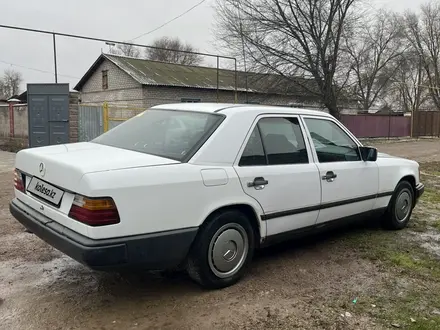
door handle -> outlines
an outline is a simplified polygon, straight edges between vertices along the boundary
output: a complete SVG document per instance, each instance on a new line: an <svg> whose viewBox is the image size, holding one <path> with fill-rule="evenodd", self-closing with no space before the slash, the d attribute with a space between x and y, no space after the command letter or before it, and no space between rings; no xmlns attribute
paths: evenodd
<svg viewBox="0 0 440 330"><path fill-rule="evenodd" d="M322 180L326 180L328 182L333 182L334 180L337 176L333 171L329 171L325 174L327 175L322 176Z"/></svg>
<svg viewBox="0 0 440 330"><path fill-rule="evenodd" d="M249 187L255 187L255 189L263 189L268 183L269 182L262 177L256 177L252 182L248 182L247 185Z"/></svg>

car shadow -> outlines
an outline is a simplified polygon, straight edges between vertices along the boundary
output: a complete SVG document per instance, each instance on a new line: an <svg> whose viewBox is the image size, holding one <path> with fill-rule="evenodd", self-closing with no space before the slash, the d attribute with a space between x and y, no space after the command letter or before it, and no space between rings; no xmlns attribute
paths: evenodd
<svg viewBox="0 0 440 330"><path fill-rule="evenodd" d="M201 288L189 278L185 271L151 272L137 270L128 272L116 273L99 273L98 277L102 291L111 293L120 296L128 294L132 297L132 295L165 296L169 294L175 297L181 295L196 295L208 291ZM322 250L330 243L337 243L338 241L353 235L361 235L367 232L382 231L379 219L373 218L365 221L342 226L322 232L308 235L301 238L289 240L263 249L256 250L249 272L253 278L252 271L260 268L264 264L265 267L270 266L273 259L287 258L292 254L300 257L306 253L305 257L307 257L307 253L314 250ZM249 281L248 277L245 281Z"/></svg>
<svg viewBox="0 0 440 330"><path fill-rule="evenodd" d="M275 244L266 248L257 250L253 261L257 263L260 260L273 257L285 253L293 251L302 251L323 246L331 242L337 242L342 239L355 235L361 235L367 232L383 231L380 218L375 217L373 218L368 218L364 220L338 226L333 228L314 233L310 233L300 237L285 241L281 243Z"/></svg>

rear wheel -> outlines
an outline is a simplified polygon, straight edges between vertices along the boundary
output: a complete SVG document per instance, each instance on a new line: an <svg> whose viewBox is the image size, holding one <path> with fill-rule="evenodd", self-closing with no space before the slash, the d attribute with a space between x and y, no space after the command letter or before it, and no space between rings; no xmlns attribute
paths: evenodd
<svg viewBox="0 0 440 330"><path fill-rule="evenodd" d="M401 181L397 186L393 195L391 199L387 210L385 214L383 219L383 223L386 228L394 230L398 230L402 229L407 226L411 216L414 205L414 190L411 184L407 181Z"/></svg>
<svg viewBox="0 0 440 330"><path fill-rule="evenodd" d="M187 271L190 277L202 286L206 288L215 289L226 287L236 283L243 275L253 256L254 251L255 239L254 231L247 217L241 212L234 210L229 210L217 214L208 220L201 228L190 252L187 265Z"/></svg>

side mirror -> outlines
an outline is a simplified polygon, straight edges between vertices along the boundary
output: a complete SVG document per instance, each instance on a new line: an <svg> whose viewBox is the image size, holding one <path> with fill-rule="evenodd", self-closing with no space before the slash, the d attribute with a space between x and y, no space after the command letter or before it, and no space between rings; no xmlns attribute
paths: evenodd
<svg viewBox="0 0 440 330"><path fill-rule="evenodd" d="M373 147L367 147L363 146L359 148L361 156L363 160L364 161L368 161L375 162L377 159L377 149Z"/></svg>

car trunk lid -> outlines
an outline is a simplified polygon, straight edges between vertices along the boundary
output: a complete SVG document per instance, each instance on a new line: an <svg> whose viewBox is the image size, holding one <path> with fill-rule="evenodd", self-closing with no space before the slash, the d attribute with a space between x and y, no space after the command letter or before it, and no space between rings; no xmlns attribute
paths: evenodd
<svg viewBox="0 0 440 330"><path fill-rule="evenodd" d="M28 149L18 152L16 159L16 168L25 173L27 177L36 177L64 190L75 192L81 179L85 174L94 172L107 171L138 167L153 166L176 164L180 162L174 160L152 155L91 143L85 142L67 145L60 145Z"/></svg>

